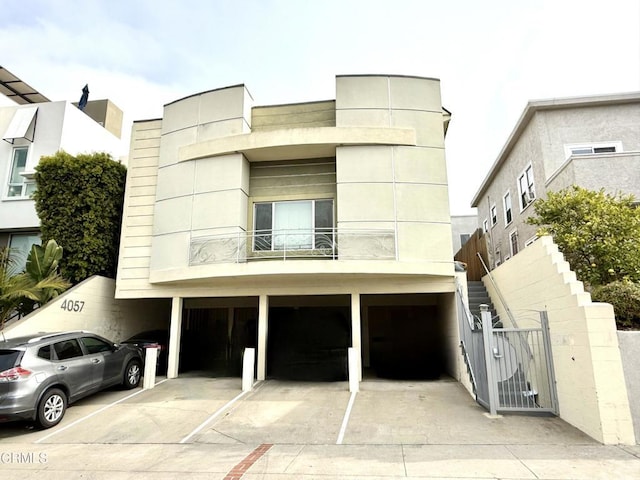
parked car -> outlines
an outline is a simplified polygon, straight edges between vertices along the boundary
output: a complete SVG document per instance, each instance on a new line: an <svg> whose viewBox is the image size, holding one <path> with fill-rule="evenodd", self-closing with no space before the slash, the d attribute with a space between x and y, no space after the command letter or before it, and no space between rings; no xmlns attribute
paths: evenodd
<svg viewBox="0 0 640 480"><path fill-rule="evenodd" d="M157 359L156 374L163 375L167 373L168 351L168 345L169 337L168 330L152 330L139 333L121 342L122 344L133 345L143 349L153 346L158 346L158 354Z"/></svg>
<svg viewBox="0 0 640 480"><path fill-rule="evenodd" d="M68 405L84 397L119 383L128 390L139 386L142 370L142 350L132 345L119 345L92 333L81 331L68 332L27 336L0 341L0 422L23 419L35 421L41 428L49 428L61 422Z"/></svg>

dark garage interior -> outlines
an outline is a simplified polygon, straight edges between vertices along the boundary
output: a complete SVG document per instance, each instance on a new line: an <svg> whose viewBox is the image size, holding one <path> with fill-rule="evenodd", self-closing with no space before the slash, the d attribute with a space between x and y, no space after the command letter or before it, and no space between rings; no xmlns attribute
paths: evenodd
<svg viewBox="0 0 640 480"><path fill-rule="evenodd" d="M267 355L267 377L275 379L305 381L347 381L347 352L351 344L350 300L348 296L310 296L308 297L279 297L270 300Z"/></svg>
<svg viewBox="0 0 640 480"><path fill-rule="evenodd" d="M443 297L436 294L405 294L385 295L361 295L361 308L362 362L365 378L416 380L431 380L440 378L447 370L447 351L446 322L443 310ZM308 295L304 296L269 296L266 369L267 378L297 381L348 381L348 349L352 346L351 295ZM191 372L216 377L227 376L240 377L242 373L242 359L245 348L258 348L258 297L239 298L186 299L182 322L179 373Z"/></svg>
<svg viewBox="0 0 640 480"><path fill-rule="evenodd" d="M363 340L368 343L367 348L368 358L363 359L367 376L394 379L428 380L437 379L444 373L446 365L446 341L444 333L444 321L441 317L437 303L432 295L390 295L388 296L373 296L363 300L363 308L367 309L366 330L368 334Z"/></svg>
<svg viewBox="0 0 640 480"><path fill-rule="evenodd" d="M199 371L204 374L219 377L229 376L240 377L242 370L242 359L245 348L255 348L257 344L257 324L258 312L257 307L213 307L205 308L200 306L196 308L185 308L182 324L179 369L179 373Z"/></svg>

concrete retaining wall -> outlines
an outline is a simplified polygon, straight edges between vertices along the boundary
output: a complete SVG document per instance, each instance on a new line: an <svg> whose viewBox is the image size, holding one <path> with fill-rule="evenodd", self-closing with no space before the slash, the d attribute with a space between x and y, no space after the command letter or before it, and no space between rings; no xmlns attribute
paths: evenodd
<svg viewBox="0 0 640 480"><path fill-rule="evenodd" d="M52 332L68 330L87 330L103 336L115 342L121 341L141 331L156 329L168 328L170 313L170 300L161 299L115 300L115 280L98 276L93 276L70 289L43 307L16 321L7 324L3 333L8 338L42 332Z"/></svg>
<svg viewBox="0 0 640 480"><path fill-rule="evenodd" d="M491 272L519 327L538 325L539 312L545 309L548 313L559 403L559 413L560 417L604 444L635 444L635 439L612 305L593 302L550 237L543 237ZM486 275L483 280L502 320L508 327L508 316L491 281Z"/></svg>

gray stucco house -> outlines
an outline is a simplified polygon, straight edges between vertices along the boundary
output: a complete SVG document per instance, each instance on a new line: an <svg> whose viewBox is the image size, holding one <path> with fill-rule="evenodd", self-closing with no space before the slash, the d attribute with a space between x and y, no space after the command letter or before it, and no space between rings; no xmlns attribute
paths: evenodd
<svg viewBox="0 0 640 480"><path fill-rule="evenodd" d="M533 214L532 205L537 198L545 198L548 191L557 191L574 184L592 190L604 189L610 193L630 193L640 199L640 92L532 101L528 103L506 143L472 200L472 206L478 208L478 221L485 234L492 268L504 262L535 240L536 227L526 224L526 218Z"/></svg>

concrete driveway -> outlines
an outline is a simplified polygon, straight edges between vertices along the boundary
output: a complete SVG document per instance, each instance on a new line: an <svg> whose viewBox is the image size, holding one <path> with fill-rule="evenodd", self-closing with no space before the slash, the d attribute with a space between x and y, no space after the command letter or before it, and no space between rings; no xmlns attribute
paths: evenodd
<svg viewBox="0 0 640 480"><path fill-rule="evenodd" d="M640 447L602 446L556 417L488 416L456 381L418 382L364 381L358 394L349 394L346 383L303 383L272 381L260 382L252 392L241 393L239 380L187 376L158 383L154 389L129 391L115 390L101 392L72 406L59 426L43 431L35 430L25 423L0 425L0 472L4 478L116 478L155 479L164 478L203 479L341 479L348 478L393 479L404 478L457 479L606 479L611 478L640 479Z"/></svg>
<svg viewBox="0 0 640 480"><path fill-rule="evenodd" d="M59 443L127 443L288 444L322 445L331 444L375 445L494 444L526 445L531 443L594 444L593 440L558 418L514 415L491 417L472 399L460 384L450 379L428 382L388 381L364 381L358 394L349 394L347 382L323 383L284 382L272 380L256 384L253 391L242 394L239 379L187 376L158 383L154 389L129 391L109 390L80 401L70 408L60 425L46 431L36 430L26 423L0 425L0 442Z"/></svg>

